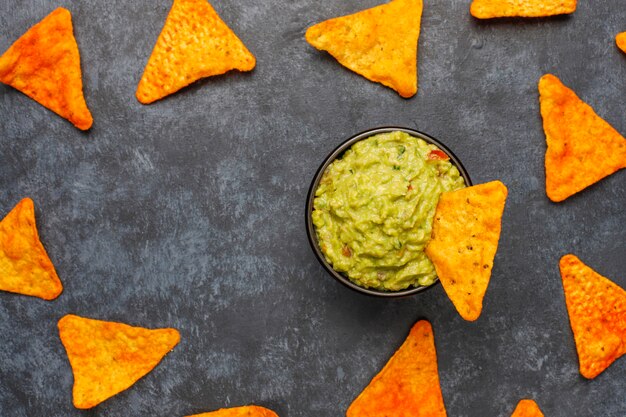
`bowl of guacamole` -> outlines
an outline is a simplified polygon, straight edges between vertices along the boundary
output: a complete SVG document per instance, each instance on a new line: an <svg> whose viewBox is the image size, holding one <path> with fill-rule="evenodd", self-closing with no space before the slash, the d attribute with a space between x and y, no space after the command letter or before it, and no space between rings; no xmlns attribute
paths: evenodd
<svg viewBox="0 0 626 417"><path fill-rule="evenodd" d="M339 146L325 159L313 179L307 198L306 218L308 238L319 261L332 276L348 287L366 294L387 297L403 296L419 292L439 282L434 267L424 251L430 239L434 214L441 193L470 186L472 181L458 158L443 144L430 136L416 130L399 127L381 127L362 132L350 138Z"/></svg>

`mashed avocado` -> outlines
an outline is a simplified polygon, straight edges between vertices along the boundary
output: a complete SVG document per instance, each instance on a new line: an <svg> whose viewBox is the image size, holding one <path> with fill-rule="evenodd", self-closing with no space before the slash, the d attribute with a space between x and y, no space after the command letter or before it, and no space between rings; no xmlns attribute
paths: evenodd
<svg viewBox="0 0 626 417"><path fill-rule="evenodd" d="M327 168L316 191L312 216L321 250L334 269L345 274L359 286L387 291L397 291L413 286L424 286L432 284L436 278L435 268L423 252L431 236L432 220L439 197L442 192L464 188L465 184L457 168L449 162L447 155L435 146L401 131L376 135L356 143Z"/></svg>

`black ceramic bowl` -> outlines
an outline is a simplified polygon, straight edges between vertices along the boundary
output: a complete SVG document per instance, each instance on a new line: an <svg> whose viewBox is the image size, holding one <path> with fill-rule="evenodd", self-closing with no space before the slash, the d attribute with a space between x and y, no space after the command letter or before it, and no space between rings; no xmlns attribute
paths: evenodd
<svg viewBox="0 0 626 417"><path fill-rule="evenodd" d="M346 286L361 293L373 296L384 297L400 297L415 294L433 286L439 282L438 277L434 283L428 286L424 286L414 287L399 291L382 291L360 287L354 283L345 275L334 270L332 266L327 262L320 248L311 215L313 210L313 203L320 180L328 166L336 159L341 157L345 151L351 147L354 143L377 134L398 131L405 132L414 137L422 139L427 142L433 144L446 153L450 158L450 162L457 167L467 186L472 186L470 177L459 159L442 143L430 136L418 131L407 128L390 126L392 127L381 127L368 130L355 135L344 142L327 156L317 171L312 182L307 196L306 209L306 225L308 238L311 246L317 258L322 265L333 277Z"/></svg>

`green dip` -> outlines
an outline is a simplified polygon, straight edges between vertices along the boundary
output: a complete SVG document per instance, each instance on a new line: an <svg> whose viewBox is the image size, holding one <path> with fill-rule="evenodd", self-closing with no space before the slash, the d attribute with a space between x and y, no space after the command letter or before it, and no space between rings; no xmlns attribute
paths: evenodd
<svg viewBox="0 0 626 417"><path fill-rule="evenodd" d="M386 291L397 291L413 286L430 286L437 277L434 267L423 251L431 237L432 221L440 193L465 188L465 183L458 170L436 146L403 132L395 131L376 135L357 142L338 159L332 162L325 171L315 194L312 216L321 250L334 269L345 274L356 284L363 287Z"/></svg>

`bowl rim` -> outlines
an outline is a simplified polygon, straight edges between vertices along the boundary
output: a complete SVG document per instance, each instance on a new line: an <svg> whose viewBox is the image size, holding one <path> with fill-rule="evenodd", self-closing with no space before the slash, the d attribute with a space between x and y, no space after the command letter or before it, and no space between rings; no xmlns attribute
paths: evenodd
<svg viewBox="0 0 626 417"><path fill-rule="evenodd" d="M375 297L392 298L403 297L419 293L435 286L439 281L438 276L431 285L409 288L404 290L389 292L361 287L354 283L345 275L335 270L326 260L319 246L314 226L312 221L313 203L316 191L322 176L327 167L355 143L380 133L388 133L396 131L400 131L423 140L438 147L450 157L450 161L456 166L468 187L473 185L471 179L459 158L443 143L429 135L414 129L396 126L383 126L366 130L356 134L344 141L326 156L314 175L307 194L305 215L307 236L311 247L318 261L330 275L345 286L360 293Z"/></svg>

